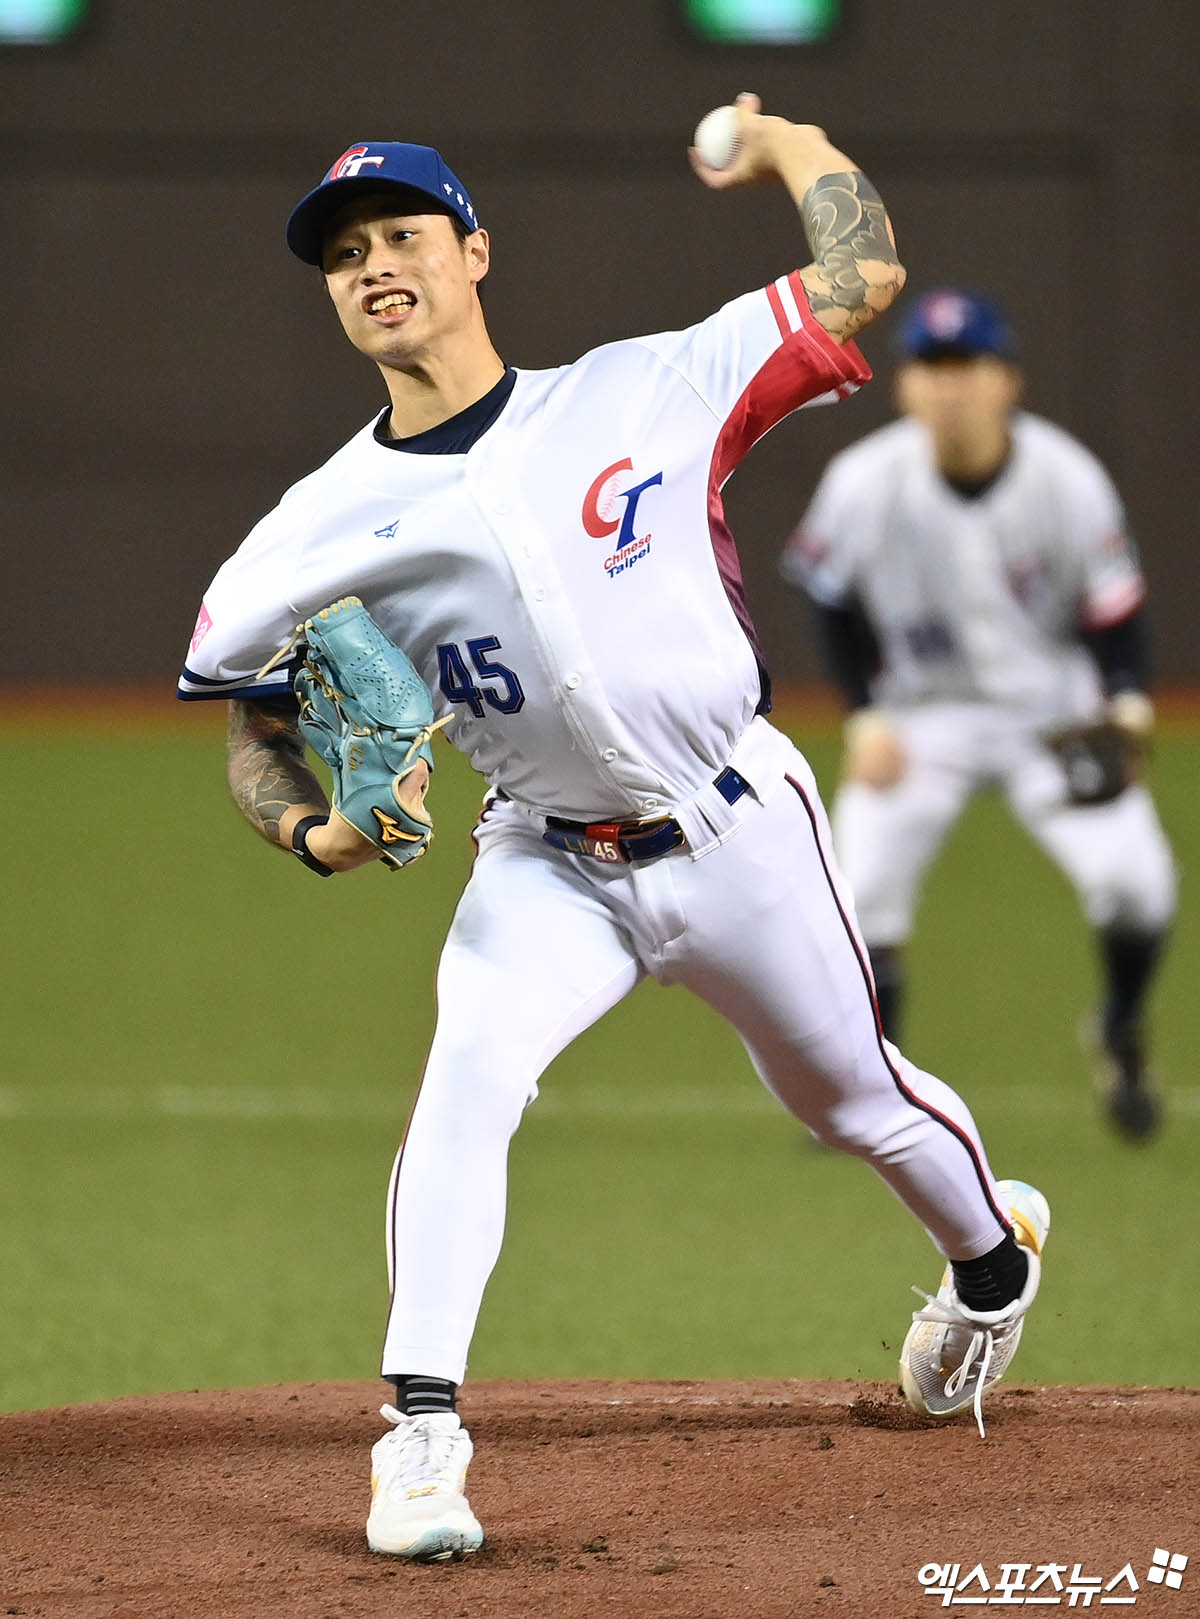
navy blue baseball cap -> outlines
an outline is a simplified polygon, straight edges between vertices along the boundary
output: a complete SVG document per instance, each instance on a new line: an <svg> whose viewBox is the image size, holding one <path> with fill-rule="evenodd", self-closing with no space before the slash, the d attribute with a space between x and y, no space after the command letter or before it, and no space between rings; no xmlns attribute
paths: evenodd
<svg viewBox="0 0 1200 1619"><path fill-rule="evenodd" d="M420 193L460 219L470 232L480 228L467 190L433 147L394 142L360 142L347 149L335 162L319 185L305 196L290 215L286 229L287 245L303 262L320 267L325 233L332 215L354 197L392 190Z"/></svg>
<svg viewBox="0 0 1200 1619"><path fill-rule="evenodd" d="M1008 360L1016 359L1016 347L1013 333L998 306L975 294L960 288L944 287L925 292L909 309L896 335L897 358L921 360L942 357L991 355Z"/></svg>

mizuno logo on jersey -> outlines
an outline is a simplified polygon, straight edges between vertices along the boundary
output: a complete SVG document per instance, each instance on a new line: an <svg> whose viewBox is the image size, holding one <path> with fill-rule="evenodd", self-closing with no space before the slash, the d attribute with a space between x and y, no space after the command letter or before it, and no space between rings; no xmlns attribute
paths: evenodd
<svg viewBox="0 0 1200 1619"><path fill-rule="evenodd" d="M633 470L631 459L624 458L603 470L590 485L582 504L581 519L585 530L590 537L600 540L617 534L616 548L604 559L603 567L610 578L621 573L648 554L653 536L650 532L637 537L634 525L638 503L647 490L663 484L662 471L624 488L618 486L628 482Z"/></svg>
<svg viewBox="0 0 1200 1619"><path fill-rule="evenodd" d="M381 528L374 531L375 537L383 539L390 539L394 537L402 519L398 518L391 523Z"/></svg>

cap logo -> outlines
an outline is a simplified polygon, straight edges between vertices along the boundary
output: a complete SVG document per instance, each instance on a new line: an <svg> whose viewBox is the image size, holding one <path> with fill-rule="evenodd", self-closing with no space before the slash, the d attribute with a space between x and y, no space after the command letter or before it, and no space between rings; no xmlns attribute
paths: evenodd
<svg viewBox="0 0 1200 1619"><path fill-rule="evenodd" d="M921 311L926 329L935 338L944 342L951 342L960 335L969 322L970 307L964 298L953 292L936 293L927 298L922 306Z"/></svg>
<svg viewBox="0 0 1200 1619"><path fill-rule="evenodd" d="M327 181L356 176L365 165L382 166L385 161L384 155L368 155L368 146L358 145L347 150L337 161L327 176Z"/></svg>

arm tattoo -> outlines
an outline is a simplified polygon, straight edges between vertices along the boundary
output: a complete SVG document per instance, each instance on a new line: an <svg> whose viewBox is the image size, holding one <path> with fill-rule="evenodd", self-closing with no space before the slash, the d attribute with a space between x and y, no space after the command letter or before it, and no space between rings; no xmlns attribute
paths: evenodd
<svg viewBox="0 0 1200 1619"><path fill-rule="evenodd" d="M843 342L852 337L877 314L888 306L903 285L905 274L899 263L886 210L874 186L860 171L823 175L806 192L799 207L814 262L800 273L815 317L832 335Z"/></svg>
<svg viewBox="0 0 1200 1619"><path fill-rule="evenodd" d="M295 722L254 704L235 701L229 704L227 740L229 786L239 809L252 826L268 841L279 844L279 823L290 807L306 804L323 805L326 796L305 760L304 744Z"/></svg>

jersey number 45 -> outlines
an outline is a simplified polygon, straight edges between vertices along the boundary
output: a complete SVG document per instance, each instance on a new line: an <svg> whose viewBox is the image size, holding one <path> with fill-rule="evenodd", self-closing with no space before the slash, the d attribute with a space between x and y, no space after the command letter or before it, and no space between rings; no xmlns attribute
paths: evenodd
<svg viewBox="0 0 1200 1619"><path fill-rule="evenodd" d="M508 714L516 713L523 707L525 697L519 678L510 668L489 658L488 654L500 650L500 641L495 635L467 639L465 649L478 679L489 684L485 686L476 683L457 643L442 643L437 646L440 690L451 704L466 703L476 717L483 717L485 703L498 712Z"/></svg>

